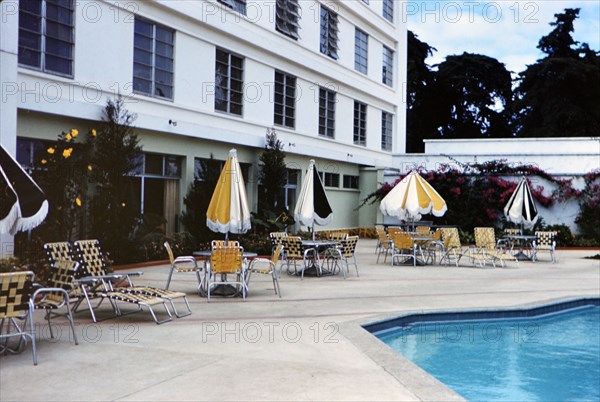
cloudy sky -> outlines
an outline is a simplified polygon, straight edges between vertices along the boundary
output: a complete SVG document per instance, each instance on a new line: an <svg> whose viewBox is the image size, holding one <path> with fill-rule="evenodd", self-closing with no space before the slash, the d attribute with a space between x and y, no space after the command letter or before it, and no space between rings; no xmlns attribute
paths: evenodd
<svg viewBox="0 0 600 402"><path fill-rule="evenodd" d="M540 39L554 28L548 25L555 20L554 14L562 12L566 8L581 8L579 16L575 23L574 40L588 43L593 50L600 51L600 1L596 0L563 1L559 0L527 1L505 0L507 1L483 2L467 0L418 1L412 0L406 4L403 16L408 21L408 28L418 35L419 39L436 48L437 52L426 61L430 64L435 64L443 61L447 55L460 54L464 52L477 53L493 57L504 63L509 71L518 72L524 70L527 64L531 64L544 55L536 47Z"/></svg>

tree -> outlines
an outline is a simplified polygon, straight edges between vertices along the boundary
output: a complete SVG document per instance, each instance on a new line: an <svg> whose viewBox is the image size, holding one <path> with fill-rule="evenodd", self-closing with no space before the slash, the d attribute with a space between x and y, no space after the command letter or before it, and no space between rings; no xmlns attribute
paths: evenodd
<svg viewBox="0 0 600 402"><path fill-rule="evenodd" d="M259 199L259 209L275 210L282 207L279 204L282 197L284 187L286 183L286 174L285 155L282 142L278 138L274 129L267 130L265 147L259 159L262 164L259 176L259 180L262 188L262 195Z"/></svg>
<svg viewBox="0 0 600 402"><path fill-rule="evenodd" d="M72 241L85 236L86 213L89 209L87 203L87 195L89 167L89 148L86 143L79 141L81 137L77 128L59 134L57 141L36 155L34 174L36 180L45 193L49 203L49 213L43 224L36 230L36 234L41 236L46 242L57 241Z"/></svg>
<svg viewBox="0 0 600 402"><path fill-rule="evenodd" d="M407 85L407 152L424 152L423 134L432 132L434 128L431 127L432 120L430 114L431 112L430 97L427 92L431 90L434 76L430 68L425 61L436 49L419 40L417 35L409 30L408 35L407 76L408 80Z"/></svg>
<svg viewBox="0 0 600 402"><path fill-rule="evenodd" d="M284 189L287 179L287 168L285 162L285 155L282 142L278 138L274 129L267 129L266 142L264 150L259 158L261 165L259 176L259 197L258 212L253 214L253 226L257 232L266 232L283 230L286 226L295 223L286 209L284 201Z"/></svg>
<svg viewBox="0 0 600 402"><path fill-rule="evenodd" d="M115 101L109 99L104 110L105 125L96 133L94 131L87 141L91 147L90 174L91 183L95 186L92 198L92 208L91 219L92 234L102 242L103 247L112 252L115 259L119 260L126 257L132 231L135 226L139 213L133 201L134 191L132 176L141 163L142 149L139 145L139 140L132 126L137 116L131 113L125 108L123 99L119 96Z"/></svg>
<svg viewBox="0 0 600 402"><path fill-rule="evenodd" d="M436 124L439 135L446 138L467 138L500 137L510 135L510 119L506 106L510 104L512 98L511 77L504 64L488 56L466 53L459 55L448 56L445 61L438 65L438 69L435 75L435 93L431 95L436 97L438 107L434 115L437 119Z"/></svg>
<svg viewBox="0 0 600 402"><path fill-rule="evenodd" d="M514 115L516 134L524 137L589 136L597 135L600 130L600 60L600 54L590 49L588 44L584 43L579 46L572 36L574 29L573 24L579 13L579 9L565 9L565 13L555 14L556 21L549 24L555 28L539 41L538 48L545 53L546 57L529 66L519 74L518 85L515 91Z"/></svg>
<svg viewBox="0 0 600 402"><path fill-rule="evenodd" d="M182 213L181 220L187 231L195 237L197 241L203 243L211 240L214 234L206 225L206 215L212 194L220 176L220 161L214 160L212 153L209 159L203 159L199 161L199 167L194 181L191 185L186 196L184 198L185 211Z"/></svg>

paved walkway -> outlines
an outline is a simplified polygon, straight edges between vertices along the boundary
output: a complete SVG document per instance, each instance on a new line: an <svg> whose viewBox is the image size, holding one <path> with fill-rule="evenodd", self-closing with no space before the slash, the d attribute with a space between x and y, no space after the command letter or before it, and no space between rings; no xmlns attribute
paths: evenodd
<svg viewBox="0 0 600 402"><path fill-rule="evenodd" d="M374 240L360 240L357 251L361 277L351 273L350 277L298 278L285 275L281 278L282 299L274 295L269 277L254 276L248 300L216 298L210 303L194 294L195 278L192 274L177 274L170 288L188 292L194 315L159 326L154 324L147 312L93 324L86 313L75 315L80 344L69 343L68 327L63 326L58 340L50 340L41 313L37 311L39 366L33 367L30 352L0 358L0 400L386 400L453 399L459 397L431 383L431 379L407 362L388 353L387 347L359 328L357 322L373 321L380 317L410 311L514 306L568 297L600 295L600 265L598 261L581 258L598 251L559 251L559 264L522 262L519 268L421 267L404 266L391 268L389 264L376 263ZM138 283L164 287L168 266L146 268ZM107 305L99 310L110 311Z"/></svg>

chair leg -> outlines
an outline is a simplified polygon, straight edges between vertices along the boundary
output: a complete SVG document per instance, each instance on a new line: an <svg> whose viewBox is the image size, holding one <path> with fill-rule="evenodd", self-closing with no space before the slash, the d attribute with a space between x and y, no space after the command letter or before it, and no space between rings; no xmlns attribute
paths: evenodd
<svg viewBox="0 0 600 402"><path fill-rule="evenodd" d="M281 294L279 282L275 268L274 267L272 274L273 278L273 282L275 290L275 292L281 299Z"/></svg>
<svg viewBox="0 0 600 402"><path fill-rule="evenodd" d="M174 268L175 267L171 266L167 281L165 288L167 291L169 288L172 277L174 269Z"/></svg>
<svg viewBox="0 0 600 402"><path fill-rule="evenodd" d="M34 307L32 302L30 301L28 316L29 318L30 332L29 336L31 339L32 345L32 349L33 361L34 365L37 365L37 358L36 343L36 339L35 328L33 318L33 311ZM25 324L23 327L23 331L25 331Z"/></svg>
<svg viewBox="0 0 600 402"><path fill-rule="evenodd" d="M75 345L78 345L78 342L74 325L74 322L72 313L68 299L67 298L66 305L67 311L67 315L71 328Z"/></svg>

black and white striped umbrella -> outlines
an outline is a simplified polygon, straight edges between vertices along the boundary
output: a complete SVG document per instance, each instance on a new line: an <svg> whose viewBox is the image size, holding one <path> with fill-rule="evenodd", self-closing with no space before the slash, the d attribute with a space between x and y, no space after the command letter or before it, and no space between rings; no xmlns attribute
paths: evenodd
<svg viewBox="0 0 600 402"><path fill-rule="evenodd" d="M535 224L538 218L538 214L532 194L526 178L524 176L517 186L504 209L505 215L508 221L518 224L527 229L532 228Z"/></svg>
<svg viewBox="0 0 600 402"><path fill-rule="evenodd" d="M26 231L34 228L43 222L48 212L48 203L42 190L22 168L16 160L0 145L0 233L8 233L12 235L19 231Z"/></svg>
<svg viewBox="0 0 600 402"><path fill-rule="evenodd" d="M315 161L311 160L304 180L296 207L294 212L294 216L297 221L306 226L313 228L313 238L314 236L314 224L321 225L327 225L333 220L333 211L325 191L324 186L318 173L315 165Z"/></svg>

